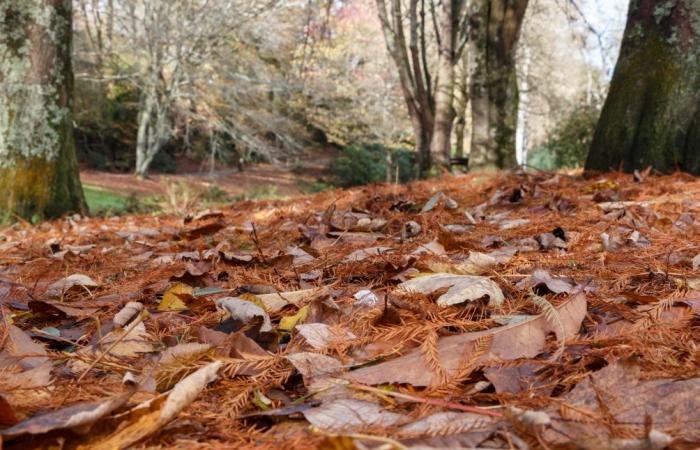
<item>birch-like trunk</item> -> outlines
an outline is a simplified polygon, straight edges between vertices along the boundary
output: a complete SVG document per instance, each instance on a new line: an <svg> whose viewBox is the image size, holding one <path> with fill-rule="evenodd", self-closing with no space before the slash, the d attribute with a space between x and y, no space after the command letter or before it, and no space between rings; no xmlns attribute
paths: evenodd
<svg viewBox="0 0 700 450"><path fill-rule="evenodd" d="M85 212L86 206L78 174L72 122L73 78L71 58L72 44L72 0L0 0L0 193L0 219L15 216L34 220L57 217L67 212Z"/></svg>

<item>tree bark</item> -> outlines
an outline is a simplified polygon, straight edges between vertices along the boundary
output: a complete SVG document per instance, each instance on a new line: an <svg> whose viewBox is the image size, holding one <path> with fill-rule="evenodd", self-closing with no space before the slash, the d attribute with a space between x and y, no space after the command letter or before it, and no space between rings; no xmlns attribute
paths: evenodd
<svg viewBox="0 0 700 450"><path fill-rule="evenodd" d="M418 165L418 175L422 178L428 175L431 166L430 153L430 146L434 121L430 99L429 86L424 80L418 43L418 0L411 0L409 6L409 23L410 41L406 40L404 30L401 0L390 0L389 10L385 0L376 0L378 14L384 38L389 54L397 68L402 92L407 108L414 134L414 142Z"/></svg>
<svg viewBox="0 0 700 450"><path fill-rule="evenodd" d="M454 4L453 0L442 0L438 6L438 25L440 33L437 80L435 95L435 119L430 148L431 163L434 168L441 169L449 169L451 152L451 136L455 113L453 104L454 100L455 32L455 11L453 11Z"/></svg>
<svg viewBox="0 0 700 450"><path fill-rule="evenodd" d="M71 57L72 45L72 0L0 0L0 193L0 216L8 217L17 216L32 220L57 217L68 212L86 212L86 206L78 174L72 123L73 77Z"/></svg>
<svg viewBox="0 0 700 450"><path fill-rule="evenodd" d="M596 129L585 168L594 171L621 170L629 172L651 166L662 172L671 172L679 169L700 175L700 61L698 57L700 49L698 26L700 22L700 2L688 0L665 2L650 0L638 0L631 3L619 58L613 76L609 92Z"/></svg>
<svg viewBox="0 0 700 450"><path fill-rule="evenodd" d="M515 60L515 52L528 0L482 0L481 9L477 17L474 33L472 37L475 66L471 87L472 117L472 147L470 153L470 168L513 168L516 164L515 136L517 123L518 93Z"/></svg>

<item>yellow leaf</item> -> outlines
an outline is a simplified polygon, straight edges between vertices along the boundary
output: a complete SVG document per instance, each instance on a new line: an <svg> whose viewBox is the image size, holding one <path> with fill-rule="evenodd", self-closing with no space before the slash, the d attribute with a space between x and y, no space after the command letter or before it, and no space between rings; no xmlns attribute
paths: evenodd
<svg viewBox="0 0 700 450"><path fill-rule="evenodd" d="M158 311L178 311L187 310L188 308L178 294L183 294L192 295L193 289L192 287L183 283L174 283L165 293L158 307Z"/></svg>
<svg viewBox="0 0 700 450"><path fill-rule="evenodd" d="M267 309L264 302L256 295L251 293L244 293L239 296L240 300L241 299L252 303L261 308L265 311L267 311Z"/></svg>
<svg viewBox="0 0 700 450"><path fill-rule="evenodd" d="M295 314L290 316L286 316L281 319L279 325L278 329L285 331L292 331L297 324L303 323L306 319L308 315L309 309L308 305L302 308Z"/></svg>

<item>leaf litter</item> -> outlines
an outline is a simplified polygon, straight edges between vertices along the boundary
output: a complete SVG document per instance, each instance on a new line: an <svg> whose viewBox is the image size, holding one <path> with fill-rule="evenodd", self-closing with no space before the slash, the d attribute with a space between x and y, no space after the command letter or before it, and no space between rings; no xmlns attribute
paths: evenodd
<svg viewBox="0 0 700 450"><path fill-rule="evenodd" d="M693 448L700 445L697 411L700 404L699 300L700 232L700 182L683 175L660 177L611 174L589 180L562 174L518 173L448 177L402 186L372 186L287 200L247 202L188 216L132 216L91 219L75 216L37 226L16 225L0 232L0 435L6 448L127 448L132 446L270 448L504 448L586 449Z"/></svg>

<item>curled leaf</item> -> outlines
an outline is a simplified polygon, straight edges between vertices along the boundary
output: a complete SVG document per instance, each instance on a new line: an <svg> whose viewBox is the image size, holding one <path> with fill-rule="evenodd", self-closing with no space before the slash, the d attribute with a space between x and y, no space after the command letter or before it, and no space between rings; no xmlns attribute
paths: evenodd
<svg viewBox="0 0 700 450"><path fill-rule="evenodd" d="M430 294L444 288L448 288L447 292L440 296L437 301L438 305L443 306L448 306L470 301L474 301L484 297L488 297L490 306L500 305L504 299L503 293L498 285L489 278L476 276L462 275L457 275L446 273L438 273L419 277L401 283L399 287L407 292L416 292L424 294Z"/></svg>

